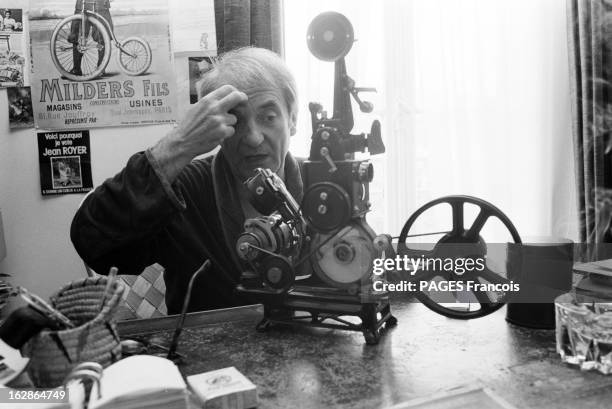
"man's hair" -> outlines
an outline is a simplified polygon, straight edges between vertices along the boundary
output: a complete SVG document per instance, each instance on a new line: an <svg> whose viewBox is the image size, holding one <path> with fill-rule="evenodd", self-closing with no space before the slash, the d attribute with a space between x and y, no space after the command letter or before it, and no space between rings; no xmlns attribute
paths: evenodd
<svg viewBox="0 0 612 409"><path fill-rule="evenodd" d="M198 85L198 98L201 98L216 89L226 84L231 85L244 92L254 87L278 90L284 98L289 113L297 113L297 92L295 80L287 66L280 56L267 49L252 47L245 47L226 52L218 58L213 60L211 70L204 74Z"/></svg>

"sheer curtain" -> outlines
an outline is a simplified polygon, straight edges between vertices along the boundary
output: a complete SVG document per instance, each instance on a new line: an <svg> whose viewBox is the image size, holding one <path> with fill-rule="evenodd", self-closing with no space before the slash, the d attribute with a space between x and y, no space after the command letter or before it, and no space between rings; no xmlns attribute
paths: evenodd
<svg viewBox="0 0 612 409"><path fill-rule="evenodd" d="M565 2L554 0L467 0L285 1L285 48L286 58L299 83L301 113L299 131L292 142L292 151L306 156L311 130L306 104L311 101L323 102L331 110L333 64L316 60L306 48L305 35L309 22L322 11L335 10L345 14L352 22L357 40L347 58L348 72L360 86L376 86L379 92L367 97L376 105L374 115L357 114L355 131L366 132L372 119L381 118L387 153L375 158L375 180L372 190L373 211L368 220L377 231L397 235L406 219L421 205L437 197L453 194L473 195L488 200L507 214L523 236L554 235L577 239L576 199L571 130Z"/></svg>

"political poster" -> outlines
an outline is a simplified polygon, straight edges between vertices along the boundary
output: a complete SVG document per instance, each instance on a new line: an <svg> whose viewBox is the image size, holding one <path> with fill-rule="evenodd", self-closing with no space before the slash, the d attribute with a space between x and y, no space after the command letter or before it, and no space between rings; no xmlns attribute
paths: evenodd
<svg viewBox="0 0 612 409"><path fill-rule="evenodd" d="M37 134L38 138L40 177L41 191L42 195L56 195L89 192L93 187L91 165L91 159L89 131L85 130L78 131L54 132L41 132Z"/></svg>

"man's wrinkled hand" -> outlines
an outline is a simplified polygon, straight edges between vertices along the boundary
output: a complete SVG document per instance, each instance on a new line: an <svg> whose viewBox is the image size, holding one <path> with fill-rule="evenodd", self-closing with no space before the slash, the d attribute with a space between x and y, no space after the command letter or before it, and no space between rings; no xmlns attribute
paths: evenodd
<svg viewBox="0 0 612 409"><path fill-rule="evenodd" d="M224 85L202 98L188 110L184 118L177 127L163 138L151 149L151 153L161 168L168 180L172 182L185 166L198 156L210 152L218 146L226 139L234 135L237 117L229 112L241 104L245 104L248 100L247 95L230 85Z"/></svg>
<svg viewBox="0 0 612 409"><path fill-rule="evenodd" d="M210 152L223 142L223 140L234 135L235 131L234 126L237 122L237 117L229 112L240 104L247 102L248 98L246 94L229 85L224 85L202 98L195 104L190 109L183 120L174 132L175 136L184 144L184 149L193 152L193 157Z"/></svg>

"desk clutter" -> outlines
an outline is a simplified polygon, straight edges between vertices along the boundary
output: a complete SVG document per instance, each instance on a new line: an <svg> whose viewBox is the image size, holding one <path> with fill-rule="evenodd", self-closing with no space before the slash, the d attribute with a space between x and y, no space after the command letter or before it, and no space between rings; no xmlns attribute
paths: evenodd
<svg viewBox="0 0 612 409"><path fill-rule="evenodd" d="M52 296L48 302L24 288L18 287L11 291L12 295L20 295L28 305L14 311L0 327L0 348L2 363L7 367L0 372L0 383L4 385L25 370L34 387L62 391L70 400L36 406L48 409L113 409L150 408L170 409L192 408L194 403L203 408L244 409L257 407L256 386L233 367L186 377L187 384L174 362L170 359L144 354L151 353L148 349L130 350L129 345L139 342L120 339L115 322L117 310L125 300L123 296L125 286L117 277L117 269L112 267L108 277L101 276L91 277L69 283ZM158 344L166 356L168 348ZM175 358L183 355L174 353Z"/></svg>
<svg viewBox="0 0 612 409"><path fill-rule="evenodd" d="M187 384L176 365L170 360L155 356L139 355L125 358L104 369L98 363L88 362L77 365L68 375L63 384L57 391L64 391L67 400L61 403L37 404L41 409L138 409L142 408L153 409L184 409L198 407L208 409L247 409L257 407L256 387L234 367L221 369L187 377ZM4 408L0 402L0 409Z"/></svg>

